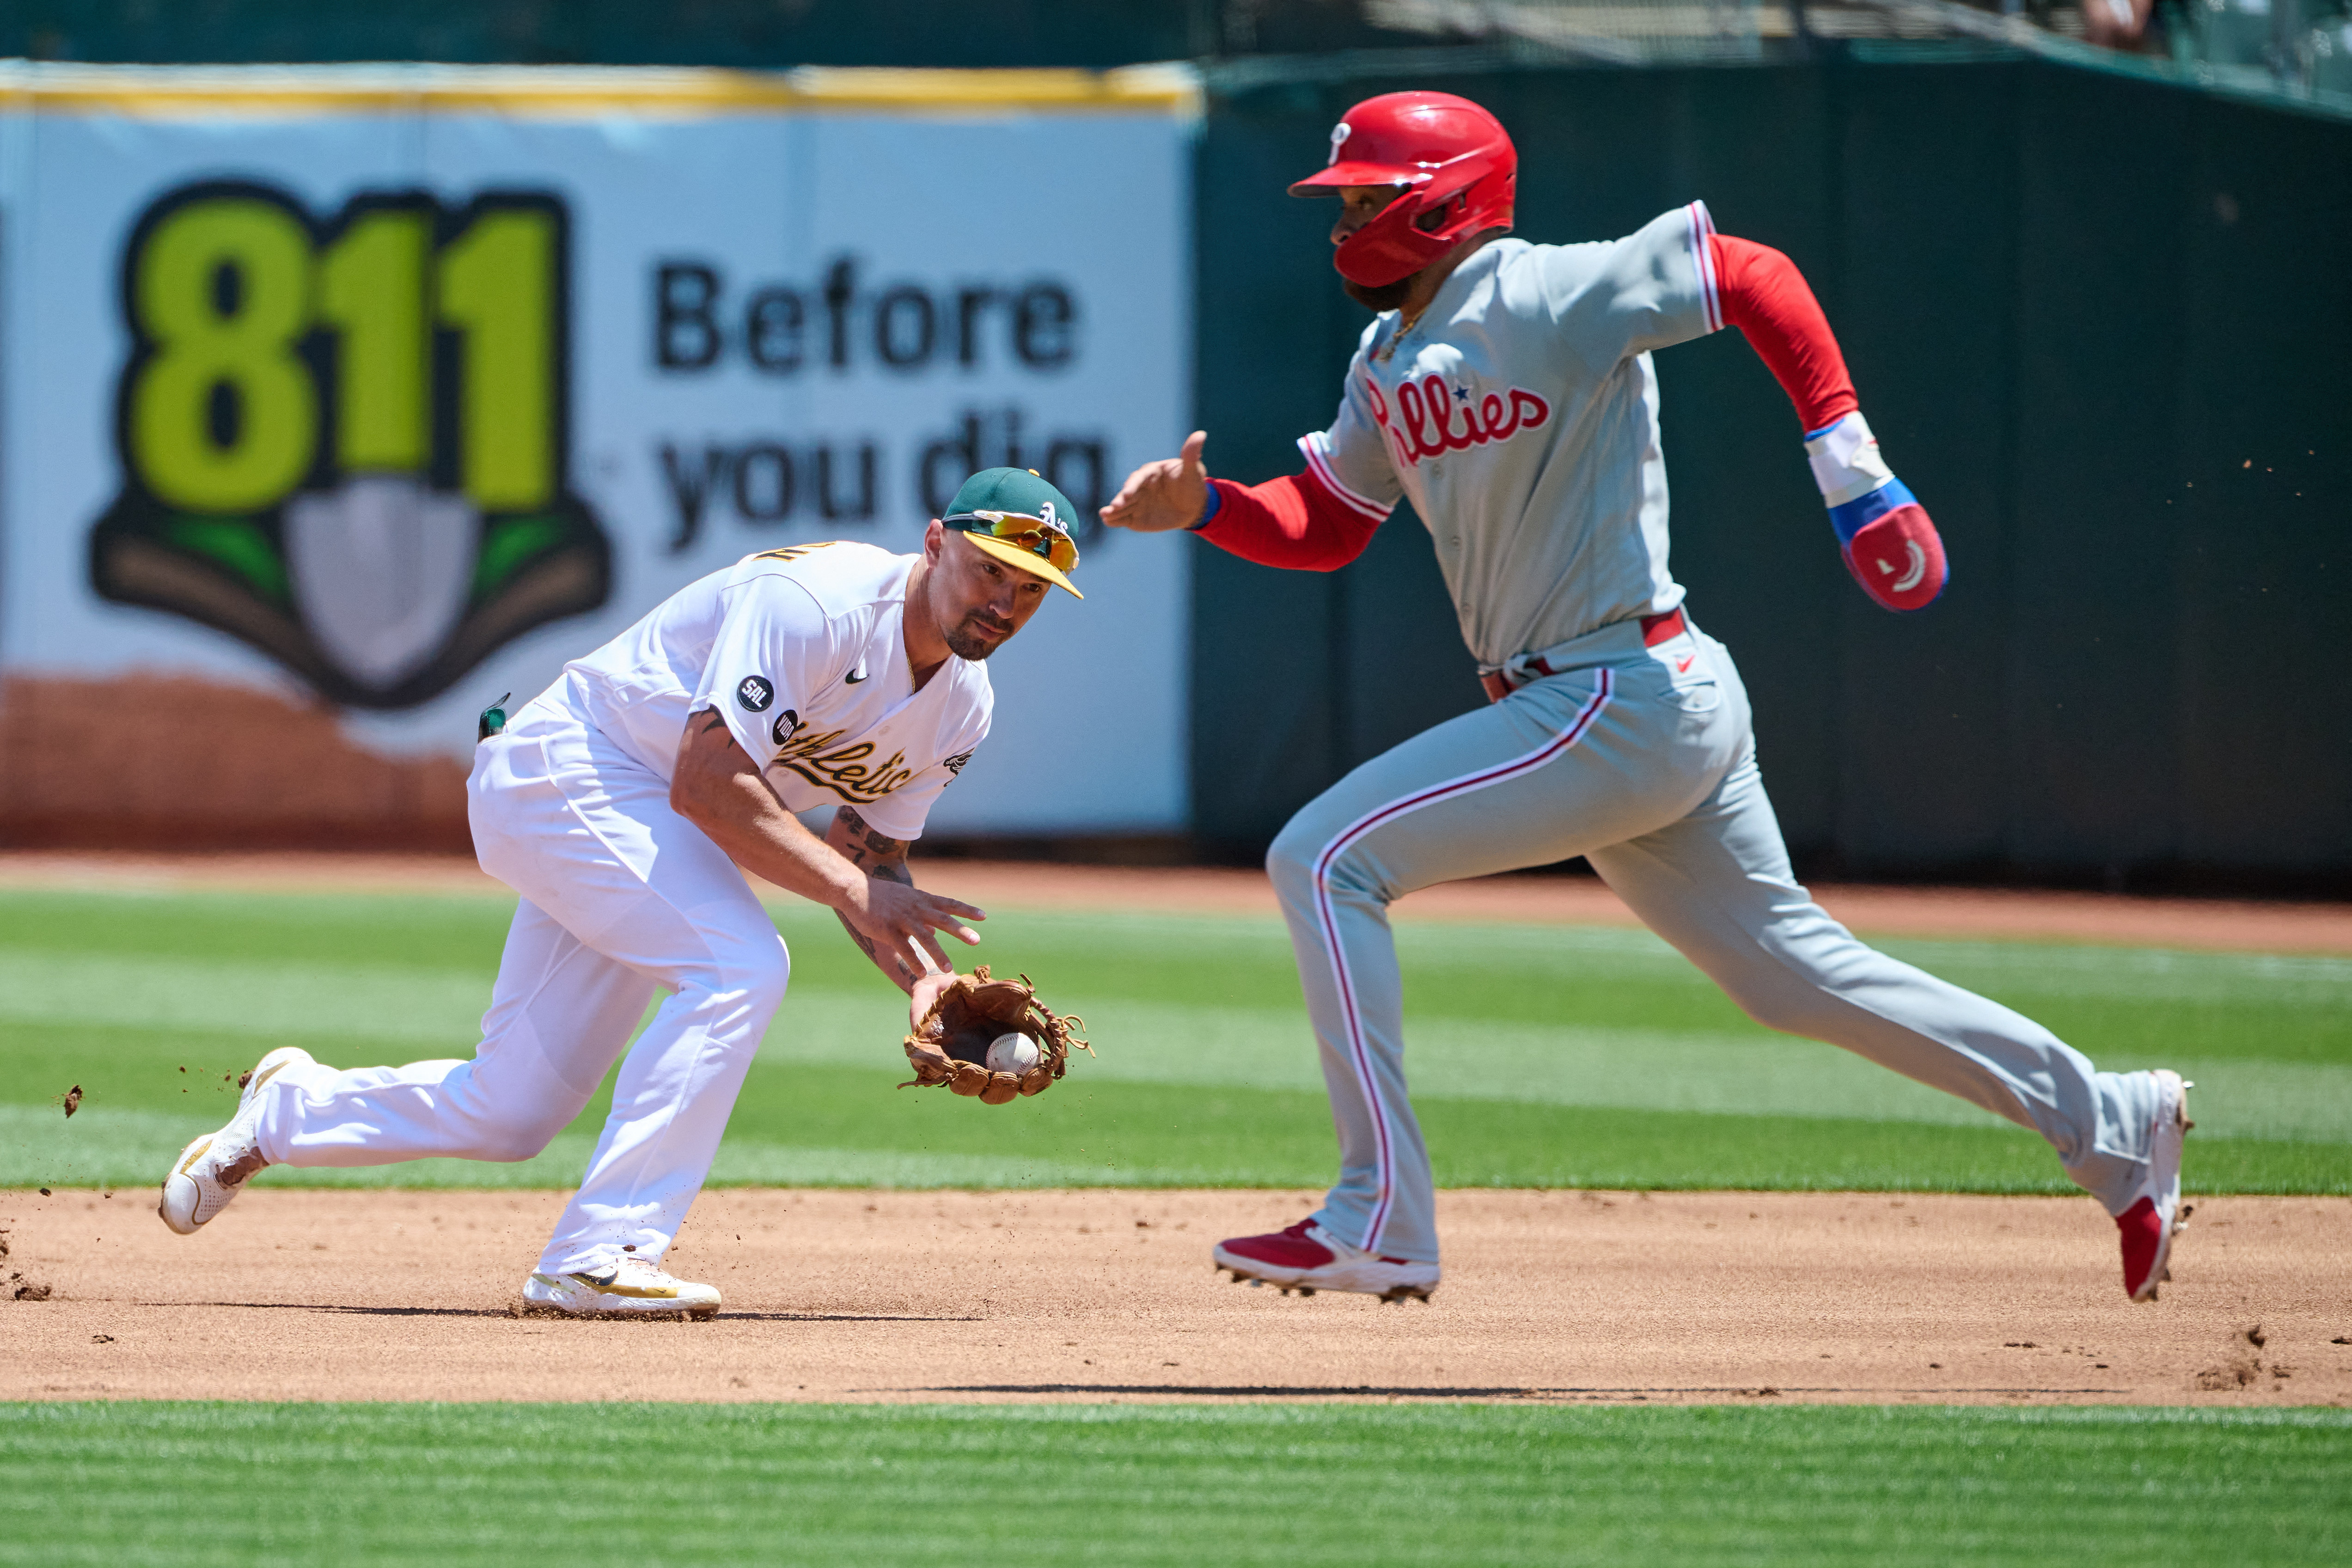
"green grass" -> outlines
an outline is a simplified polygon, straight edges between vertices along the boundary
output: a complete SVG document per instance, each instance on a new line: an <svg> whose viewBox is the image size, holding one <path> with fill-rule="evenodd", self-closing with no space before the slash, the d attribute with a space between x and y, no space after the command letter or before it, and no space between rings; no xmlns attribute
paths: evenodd
<svg viewBox="0 0 2352 1568"><path fill-rule="evenodd" d="M827 1406L52 1405L0 1406L0 1561L56 1564L167 1562L178 1568L293 1561L410 1564L569 1560L991 1564L1125 1563L2330 1563L2352 1552L2352 1415L2336 1411L1713 1407L1643 1409L1431 1406Z"/></svg>
<svg viewBox="0 0 2352 1568"><path fill-rule="evenodd" d="M793 988L752 1071L713 1175L716 1181L958 1186L1119 1184L1322 1186L1332 1175L1333 1134L1285 934L1274 921L1094 911L999 913L978 956L1033 974L1087 1017L1101 1052L1045 1097L988 1112L938 1093L896 1092L903 1006L822 912L795 903L774 911L794 955ZM1462 1185L2071 1191L2032 1134L1838 1051L1757 1029L1679 956L1637 929L1408 924L1401 928L1412 1055L1420 1107L1442 1183ZM234 1075L271 1045L301 1042L326 1061L353 1065L469 1054L512 904L492 897L12 892L0 899L0 1184L146 1185L182 1141L226 1114ZM2037 1017L2109 1067L2176 1065L2199 1081L2188 1180L2196 1191L2352 1192L2352 959L1993 942L1890 942L1886 949ZM542 1156L514 1166L438 1161L352 1172L271 1172L264 1182L324 1185L569 1186L604 1108L601 1100ZM56 1103L77 1082L86 1097L69 1123Z"/></svg>

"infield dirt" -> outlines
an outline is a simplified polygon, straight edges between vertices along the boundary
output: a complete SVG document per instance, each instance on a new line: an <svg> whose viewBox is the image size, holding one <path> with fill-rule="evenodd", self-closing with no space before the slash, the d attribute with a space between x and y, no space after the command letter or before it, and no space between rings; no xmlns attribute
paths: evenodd
<svg viewBox="0 0 2352 1568"><path fill-rule="evenodd" d="M2243 1197L2200 1199L2161 1302L2135 1308L2121 1296L2113 1227L2088 1198L1463 1190L1441 1194L1447 1278L1431 1306L1235 1288L1208 1265L1214 1239L1288 1223L1320 1195L1254 1192L966 1192L718 1190L704 1196L671 1260L678 1272L720 1285L728 1306L711 1323L563 1322L509 1315L563 1193L271 1191L265 1183L194 1239L172 1237L152 1215L152 1190L0 1193L0 1398L1072 1400L1262 1398L2352 1405L2352 1199ZM1832 911L1865 931L2352 953L2352 910L2342 904L2256 904L2003 892L1829 887L1816 890ZM496 893L499 887L457 857L0 855L0 885ZM939 861L926 881L986 904L1275 913L1257 873L1023 866ZM1622 905L1589 878L1500 878L1426 890L1399 905L1401 918L1627 923Z"/></svg>
<svg viewBox="0 0 2352 1568"><path fill-rule="evenodd" d="M2087 1198L1460 1191L1441 1195L1447 1276L1432 1305L1236 1287L1209 1267L1214 1239L1291 1221L1313 1204L1305 1193L714 1190L698 1204L671 1266L723 1289L727 1307L709 1323L553 1321L511 1315L518 1291L563 1194L268 1190L263 1187L190 1239L165 1231L145 1190L0 1194L10 1254L0 1261L0 1398L79 1398L985 1401L1293 1398L1643 1402L1803 1401L2352 1405L2352 1200L2246 1197L2200 1200L2161 1302L2135 1308L2122 1298L2112 1226ZM25 1284L48 1286L46 1301L10 1299Z"/></svg>

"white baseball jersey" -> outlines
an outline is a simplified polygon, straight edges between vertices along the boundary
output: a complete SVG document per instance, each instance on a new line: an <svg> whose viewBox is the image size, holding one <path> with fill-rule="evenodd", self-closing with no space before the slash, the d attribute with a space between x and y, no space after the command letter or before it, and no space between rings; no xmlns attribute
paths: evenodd
<svg viewBox="0 0 2352 1568"><path fill-rule="evenodd" d="M787 807L796 812L833 803L850 804L879 832L908 841L919 836L931 804L988 733L993 695L983 664L953 656L919 692L914 685L902 632L905 592L915 559L861 543L837 542L765 551L688 585L613 641L566 667L585 695L589 719L635 759L667 781L689 714L708 708L719 713Z"/></svg>
<svg viewBox="0 0 2352 1568"><path fill-rule="evenodd" d="M1452 273L1413 329L1402 330L1398 312L1381 314L1362 335L1334 425L1300 442L1315 475L1366 516L1383 517L1407 497L1429 529L1470 651L1487 669L1618 622L1675 609L1684 594L1668 571L1668 499L1651 350L1697 338L1719 327L1705 204L1693 202L1613 242L1544 246L1509 238L1484 246Z"/></svg>

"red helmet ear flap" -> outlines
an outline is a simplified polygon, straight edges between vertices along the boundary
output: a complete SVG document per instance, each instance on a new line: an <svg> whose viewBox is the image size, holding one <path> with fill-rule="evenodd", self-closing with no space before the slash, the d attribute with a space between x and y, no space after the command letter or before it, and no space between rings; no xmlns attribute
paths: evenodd
<svg viewBox="0 0 2352 1568"><path fill-rule="evenodd" d="M1366 287L1384 287L1428 266L1468 235L1512 225L1517 152L1501 124L1478 105L1449 94L1403 91L1368 99L1350 108L1333 131L1327 167L1290 186L1295 195L1328 194L1353 185L1398 185L1405 188L1382 211L1336 246L1335 265L1345 277Z"/></svg>
<svg viewBox="0 0 2352 1568"><path fill-rule="evenodd" d="M1364 287L1378 287L1397 282L1437 260L1466 235L1494 228L1509 229L1512 218L1508 197L1515 171L1489 171L1433 201L1423 188L1409 188L1336 247L1333 263L1343 277ZM1490 193L1498 184L1503 194L1498 202Z"/></svg>
<svg viewBox="0 0 2352 1568"><path fill-rule="evenodd" d="M1430 208L1418 191L1406 191L1335 248L1334 265L1343 277L1364 287L1380 287L1400 281L1431 264L1453 246L1444 220L1444 204ZM1434 231L1421 226L1423 216L1438 221Z"/></svg>

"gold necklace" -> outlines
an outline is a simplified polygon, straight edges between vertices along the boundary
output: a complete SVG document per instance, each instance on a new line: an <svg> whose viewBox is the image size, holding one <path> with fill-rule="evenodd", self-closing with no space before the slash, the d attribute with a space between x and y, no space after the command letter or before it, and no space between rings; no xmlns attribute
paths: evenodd
<svg viewBox="0 0 2352 1568"><path fill-rule="evenodd" d="M1390 361L1406 335L1412 331L1428 308L1428 304L1424 303L1423 307L1409 316L1400 313L1399 324L1378 355L1382 363Z"/></svg>

